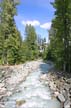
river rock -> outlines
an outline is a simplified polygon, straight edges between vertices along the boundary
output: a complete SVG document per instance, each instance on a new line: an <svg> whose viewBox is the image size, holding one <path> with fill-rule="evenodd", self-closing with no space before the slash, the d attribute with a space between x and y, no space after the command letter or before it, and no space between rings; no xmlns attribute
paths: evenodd
<svg viewBox="0 0 71 108"><path fill-rule="evenodd" d="M51 81L50 86L51 89L55 91L56 89L56 84L55 86L54 82Z"/></svg>
<svg viewBox="0 0 71 108"><path fill-rule="evenodd" d="M27 102L24 100L16 100L16 107L18 108Z"/></svg>
<svg viewBox="0 0 71 108"><path fill-rule="evenodd" d="M66 100L68 99L68 92L65 90L63 90L62 93Z"/></svg>
<svg viewBox="0 0 71 108"><path fill-rule="evenodd" d="M5 106L0 103L0 108L5 108Z"/></svg>
<svg viewBox="0 0 71 108"><path fill-rule="evenodd" d="M45 81L44 84L47 85L50 83L47 81Z"/></svg>
<svg viewBox="0 0 71 108"><path fill-rule="evenodd" d="M43 80L45 80L46 82L47 76L48 75L44 74L42 75L41 75L40 79Z"/></svg>
<svg viewBox="0 0 71 108"><path fill-rule="evenodd" d="M70 103L68 99L64 104L64 108L71 108L70 105Z"/></svg>
<svg viewBox="0 0 71 108"><path fill-rule="evenodd" d="M6 92L6 88L2 87L4 88L0 88L0 95L3 94L7 93Z"/></svg>
<svg viewBox="0 0 71 108"><path fill-rule="evenodd" d="M65 102L65 97L61 94L59 94L58 97L57 97L60 102Z"/></svg>
<svg viewBox="0 0 71 108"><path fill-rule="evenodd" d="M0 88L4 87L4 83L0 83Z"/></svg>
<svg viewBox="0 0 71 108"><path fill-rule="evenodd" d="M12 92L9 91L5 94L8 96L12 95Z"/></svg>
<svg viewBox="0 0 71 108"><path fill-rule="evenodd" d="M56 91L54 94L54 95L56 98L59 94L60 93Z"/></svg>

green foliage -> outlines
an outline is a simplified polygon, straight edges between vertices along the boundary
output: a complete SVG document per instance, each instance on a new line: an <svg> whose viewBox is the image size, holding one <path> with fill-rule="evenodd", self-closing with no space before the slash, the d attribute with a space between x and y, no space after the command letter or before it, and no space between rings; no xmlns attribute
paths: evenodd
<svg viewBox="0 0 71 108"><path fill-rule="evenodd" d="M15 5L14 1L8 0L2 0L0 7L1 7L1 12L0 17L1 15L0 28L1 28L0 33L0 57L2 61L2 64L15 64L20 62L20 56L19 51L21 46L21 42L22 40L19 32L16 27L14 19L14 17L16 14L16 3Z"/></svg>
<svg viewBox="0 0 71 108"><path fill-rule="evenodd" d="M26 56L26 59L29 60L33 60L38 58L38 50L37 39L37 35L35 31L35 28L34 27L30 25L26 25L25 30L26 37L25 40L25 44L24 48L25 52L24 52Z"/></svg>
<svg viewBox="0 0 71 108"><path fill-rule="evenodd" d="M23 41L21 37L20 32L17 30L16 25L14 20L14 16L17 14L16 10L16 6L18 3L18 1L16 0L1 0L0 3L0 64L17 64L22 63L28 60L33 60L38 58L38 51L39 53L38 49L37 40L37 36L35 30L35 28L33 26L29 25L30 26L26 25L25 31L26 35L26 39Z"/></svg>
<svg viewBox="0 0 71 108"><path fill-rule="evenodd" d="M49 44L48 46L45 50L43 54L43 59L45 60L49 60L54 61L54 57L52 55L52 50Z"/></svg>
<svg viewBox="0 0 71 108"><path fill-rule="evenodd" d="M65 71L69 71L70 73L71 69L71 31L70 33L71 27L71 0L56 0L54 1L56 2L52 3L54 8L56 9L55 12L55 17L53 21L52 22L52 26L50 32L49 30L50 40L51 53L54 59L56 66L60 69L61 69Z"/></svg>

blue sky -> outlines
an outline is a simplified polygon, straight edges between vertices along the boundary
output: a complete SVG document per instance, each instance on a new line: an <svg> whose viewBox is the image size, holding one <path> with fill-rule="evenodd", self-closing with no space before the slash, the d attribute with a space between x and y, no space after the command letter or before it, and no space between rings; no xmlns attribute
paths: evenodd
<svg viewBox="0 0 71 108"><path fill-rule="evenodd" d="M43 39L45 36L48 42L48 30L50 29L52 18L53 20L54 14L54 10L51 4L49 3L54 1L55 0L20 0L20 3L17 7L17 16L15 16L15 19L17 27L21 33L21 34L24 40L25 34L24 36L25 32L24 34L25 26L27 24L29 25L30 24L34 26L36 30L36 33L42 37Z"/></svg>

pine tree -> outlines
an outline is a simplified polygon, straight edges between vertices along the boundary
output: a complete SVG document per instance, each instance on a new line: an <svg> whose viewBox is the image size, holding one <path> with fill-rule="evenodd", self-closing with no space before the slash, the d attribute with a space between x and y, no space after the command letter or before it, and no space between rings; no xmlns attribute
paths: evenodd
<svg viewBox="0 0 71 108"><path fill-rule="evenodd" d="M55 3L54 1L53 5L56 10L55 11L55 18L52 22L52 26L54 33L55 34L52 34L50 41L51 46L52 50L52 52L54 55L56 64L58 64L58 67L64 70L65 71L69 71L70 73L71 68L70 70L71 60L71 43L70 45L71 39L71 32L70 34L71 28L71 0L55 0Z"/></svg>
<svg viewBox="0 0 71 108"><path fill-rule="evenodd" d="M26 39L25 40L27 44L28 49L28 53L27 51L29 59L34 59L38 57L38 52L37 39L37 35L35 31L35 28L34 27L30 25L26 25L25 31L26 35Z"/></svg>
<svg viewBox="0 0 71 108"><path fill-rule="evenodd" d="M14 22L14 17L16 14L16 5L14 0L2 0L1 11L1 26L2 30L1 28L1 33L3 40L3 46L2 50L3 48L2 55L3 64L15 64L17 61L18 52L20 45L21 41L20 43L21 39L20 34L16 27L15 20Z"/></svg>

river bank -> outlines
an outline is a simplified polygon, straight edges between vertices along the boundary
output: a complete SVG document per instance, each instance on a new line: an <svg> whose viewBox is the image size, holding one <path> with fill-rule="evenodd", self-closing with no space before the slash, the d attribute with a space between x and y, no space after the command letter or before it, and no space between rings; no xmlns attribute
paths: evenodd
<svg viewBox="0 0 71 108"><path fill-rule="evenodd" d="M13 66L0 66L0 104L0 108L4 106L2 104L1 106L1 102L3 102L5 98L5 97L10 96L16 91L16 87L23 81L25 81L26 77L33 71L37 68L38 68L40 60L36 61L27 62L24 64Z"/></svg>
<svg viewBox="0 0 71 108"><path fill-rule="evenodd" d="M58 71L54 69L50 69L52 70L48 70L50 71L46 74L42 74L40 78L40 80L44 80L44 81L47 87L48 84L50 88L53 92L53 98L55 98L55 97L61 102L62 106L62 108L71 108L71 73L64 72Z"/></svg>

